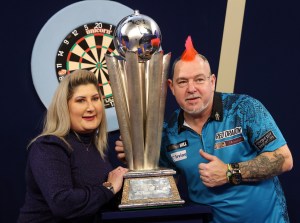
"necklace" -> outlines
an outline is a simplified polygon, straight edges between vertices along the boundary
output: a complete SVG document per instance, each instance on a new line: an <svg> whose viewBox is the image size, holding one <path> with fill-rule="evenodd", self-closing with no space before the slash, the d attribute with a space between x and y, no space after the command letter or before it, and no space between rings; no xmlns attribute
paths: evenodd
<svg viewBox="0 0 300 223"><path fill-rule="evenodd" d="M84 143L82 139L80 137L76 132L74 132L77 138L82 145L83 145L87 152L88 152L93 140L90 140L90 142L88 144Z"/></svg>
<svg viewBox="0 0 300 223"><path fill-rule="evenodd" d="M92 141L88 144L86 144L81 141L80 140L81 143L85 148L88 153L89 150L90 145L91 146Z"/></svg>

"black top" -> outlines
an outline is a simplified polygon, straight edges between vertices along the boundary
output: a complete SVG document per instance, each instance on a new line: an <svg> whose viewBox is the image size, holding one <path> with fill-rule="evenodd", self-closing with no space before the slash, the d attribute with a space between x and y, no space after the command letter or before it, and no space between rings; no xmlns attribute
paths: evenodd
<svg viewBox="0 0 300 223"><path fill-rule="evenodd" d="M102 160L99 152L92 141L93 134L81 135L76 135L71 132L66 138L67 142L71 145L72 150L58 137L49 135L40 137L30 146L28 156L26 171L27 192L24 205L21 209L18 221L20 223L31 222L29 223L46 222L84 222L86 223L93 222L96 217L99 210L103 205L108 203L113 197L113 193L101 184L107 180L108 173L113 169L108 160Z"/></svg>

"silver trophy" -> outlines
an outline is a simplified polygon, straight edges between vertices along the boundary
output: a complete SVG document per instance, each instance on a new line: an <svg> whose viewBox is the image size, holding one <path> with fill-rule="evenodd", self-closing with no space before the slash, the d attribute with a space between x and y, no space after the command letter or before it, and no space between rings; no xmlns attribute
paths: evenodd
<svg viewBox="0 0 300 223"><path fill-rule="evenodd" d="M125 176L122 198L119 208L124 209L183 204L185 202L180 198L173 175L177 172L171 169L162 169L158 167L158 163L159 159L164 115L167 87L167 74L170 62L171 54L163 55L161 48L161 33L157 24L149 17L141 14L136 9L134 13L122 19L117 26L114 33L114 44L120 56L105 55L111 84L120 131L122 138L126 159L130 170Z"/></svg>

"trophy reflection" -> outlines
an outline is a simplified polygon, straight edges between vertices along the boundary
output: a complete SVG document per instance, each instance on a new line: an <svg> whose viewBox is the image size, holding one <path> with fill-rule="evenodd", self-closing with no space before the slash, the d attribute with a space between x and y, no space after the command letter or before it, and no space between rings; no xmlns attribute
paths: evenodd
<svg viewBox="0 0 300 223"><path fill-rule="evenodd" d="M127 163L130 170L125 176L124 184L120 209L152 207L183 204L184 202L180 197L173 175L177 172L171 169L163 169L158 167L162 134L167 87L167 75L170 62L171 54L163 55L161 48L161 33L159 27L150 17L140 14L138 10L135 10L134 14L127 16L120 21L115 30L113 40L115 47L121 56L117 56L105 55L109 75L111 84L120 131L122 138Z"/></svg>

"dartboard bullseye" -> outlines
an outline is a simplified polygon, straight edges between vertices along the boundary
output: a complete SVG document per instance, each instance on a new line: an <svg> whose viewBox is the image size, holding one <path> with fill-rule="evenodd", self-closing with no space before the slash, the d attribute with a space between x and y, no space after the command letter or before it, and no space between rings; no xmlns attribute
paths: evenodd
<svg viewBox="0 0 300 223"><path fill-rule="evenodd" d="M97 76L102 95L104 98L105 108L114 107L114 102L105 58L104 54L109 54L118 55L113 43L113 34L115 27L114 25L101 22L95 22L82 25L71 31L62 42L57 52L56 59L56 73L58 81L60 81L74 70L79 69L84 69L92 71Z"/></svg>

